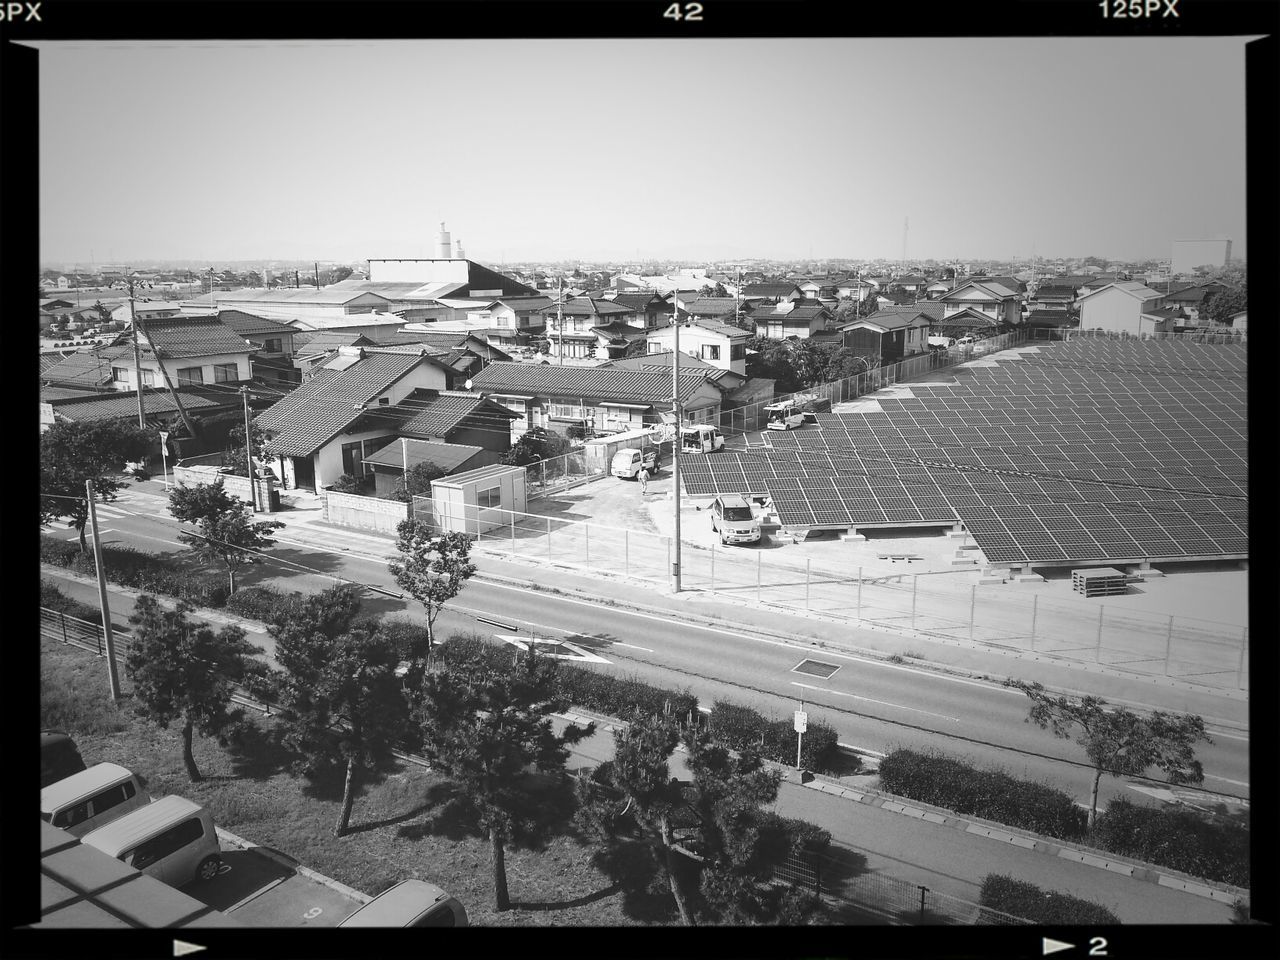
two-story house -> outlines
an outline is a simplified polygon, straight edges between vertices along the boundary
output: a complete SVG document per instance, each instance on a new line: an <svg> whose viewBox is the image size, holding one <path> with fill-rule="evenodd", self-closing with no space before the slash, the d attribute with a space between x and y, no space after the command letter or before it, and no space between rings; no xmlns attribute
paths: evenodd
<svg viewBox="0 0 1280 960"><path fill-rule="evenodd" d="M299 331L293 327L275 320L260 317L237 310L223 310L218 313L218 319L235 333L256 348L250 359L252 377L262 380L291 385L301 381L301 372L294 366L293 359L295 353L294 340Z"/></svg>
<svg viewBox="0 0 1280 960"><path fill-rule="evenodd" d="M765 282L744 284L742 295L742 299L760 302L768 302L776 304L781 302L801 300L805 297L798 285L793 282Z"/></svg>
<svg viewBox="0 0 1280 960"><path fill-rule="evenodd" d="M301 488L319 492L345 474L360 477L365 476L364 458L396 439L398 427L413 410L402 403L416 390L448 390L452 371L445 363L421 350L406 348L342 347L294 391L257 417L256 422L268 437L267 451L286 489Z"/></svg>
<svg viewBox="0 0 1280 960"><path fill-rule="evenodd" d="M1114 281L1083 296L1078 301L1080 316L1079 330L1093 330L1138 335L1169 330L1173 317L1162 312L1166 308L1165 295L1136 281Z"/></svg>
<svg viewBox="0 0 1280 960"><path fill-rule="evenodd" d="M584 426L598 433L614 430L633 429L662 422L662 414L672 412L672 375L669 371L620 369L608 365L590 367L547 364L494 363L472 378L472 388L520 415L511 425L512 443L530 428L540 427L566 434L570 426ZM720 412L721 392L703 372L680 374L678 396L687 422L715 422Z"/></svg>
<svg viewBox="0 0 1280 960"><path fill-rule="evenodd" d="M981 278L967 280L938 299L944 306L943 321L947 320L951 315L970 310L987 317L997 324L1017 324L1021 318L1021 293L998 281Z"/></svg>
<svg viewBox="0 0 1280 960"><path fill-rule="evenodd" d="M609 291L604 294L604 298L630 308L635 312L637 321L643 320L643 325L646 329L656 327L669 320L676 308L671 300L651 291L631 292Z"/></svg>
<svg viewBox="0 0 1280 960"><path fill-rule="evenodd" d="M542 309L551 356L567 358L595 358L601 343L601 334L594 329L616 322L632 326L639 326L636 311L631 307L611 300L580 297L566 300L563 304L552 304Z"/></svg>
<svg viewBox="0 0 1280 960"><path fill-rule="evenodd" d="M738 327L709 320L692 319L680 323L679 334L681 352L698 358L715 367L731 371L746 377L746 344L753 334ZM676 334L675 323L650 331L647 336L647 352L651 354L668 352L674 349Z"/></svg>

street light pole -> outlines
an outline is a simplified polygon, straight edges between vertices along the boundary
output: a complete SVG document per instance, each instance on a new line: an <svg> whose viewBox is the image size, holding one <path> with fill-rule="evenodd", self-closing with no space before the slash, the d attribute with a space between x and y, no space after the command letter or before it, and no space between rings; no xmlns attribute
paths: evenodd
<svg viewBox="0 0 1280 960"><path fill-rule="evenodd" d="M682 424L679 379L679 325L678 308L673 314L674 337L673 356L673 392L672 407L675 414L675 434L673 454L674 549L674 556L671 569L673 591L678 594L681 590L680 549L681 545L680 484L680 456L682 443L681 428Z"/></svg>
<svg viewBox="0 0 1280 960"><path fill-rule="evenodd" d="M92 480L87 480L86 487L89 518L91 526L95 565L102 616L109 684L113 701L119 701L121 696L117 664L115 654L114 637L107 595L105 572L95 505L95 494Z"/></svg>

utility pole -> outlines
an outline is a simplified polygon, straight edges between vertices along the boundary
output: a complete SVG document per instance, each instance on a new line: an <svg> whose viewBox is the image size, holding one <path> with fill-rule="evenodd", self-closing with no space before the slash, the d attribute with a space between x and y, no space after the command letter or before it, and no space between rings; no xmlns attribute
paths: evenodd
<svg viewBox="0 0 1280 960"><path fill-rule="evenodd" d="M679 334L680 324L677 312L673 314L674 343L673 352L673 397L672 404L675 415L675 434L673 456L674 550L674 557L671 571L673 592L677 593L681 592L681 572L680 568L681 552L680 477L680 457L682 442L681 428L682 424L679 381Z"/></svg>
<svg viewBox="0 0 1280 960"><path fill-rule="evenodd" d="M558 363L562 366L564 357L563 352L563 276L559 276L558 281L557 314L557 329L559 340L559 347L558 351L559 359Z"/></svg>
<svg viewBox="0 0 1280 960"><path fill-rule="evenodd" d="M243 401L244 423L246 452L250 497L252 508L255 513L258 511L257 498L250 429L250 418L248 402L249 390L247 386L241 386L240 391Z"/></svg>
<svg viewBox="0 0 1280 960"><path fill-rule="evenodd" d="M119 702L121 696L118 673L118 667L115 656L114 638L106 589L106 581L95 504L95 496L92 480L87 480L86 485L89 518L91 526L95 565L102 616L110 690L113 701Z"/></svg>
<svg viewBox="0 0 1280 960"><path fill-rule="evenodd" d="M209 293L210 299L210 308L211 312L215 312L214 295L214 269L211 265L209 269L210 277L210 289Z"/></svg>
<svg viewBox="0 0 1280 960"><path fill-rule="evenodd" d="M165 385L174 401L189 437L194 439L196 435L194 428L182 403L180 396L175 389L168 375L160 350L151 343L151 348L158 365Z"/></svg>
<svg viewBox="0 0 1280 960"><path fill-rule="evenodd" d="M314 262L314 273L316 289L318 290L320 289L320 285L318 273L318 262Z"/></svg>
<svg viewBox="0 0 1280 960"><path fill-rule="evenodd" d="M139 428L145 428L145 418L142 377L142 370L140 360L139 331L136 317L134 296L135 288L134 282L131 277L127 283L133 339L133 350L135 366L135 380L138 414L138 424Z"/></svg>

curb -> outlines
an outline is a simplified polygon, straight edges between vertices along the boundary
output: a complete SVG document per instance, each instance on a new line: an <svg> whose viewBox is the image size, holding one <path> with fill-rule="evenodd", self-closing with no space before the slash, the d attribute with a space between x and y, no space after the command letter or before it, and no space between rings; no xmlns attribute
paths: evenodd
<svg viewBox="0 0 1280 960"><path fill-rule="evenodd" d="M290 871L357 901L362 905L373 898L344 884L300 864L287 855L271 848L265 847L244 839L220 827L216 827L216 832L220 840L242 850L252 850Z"/></svg>

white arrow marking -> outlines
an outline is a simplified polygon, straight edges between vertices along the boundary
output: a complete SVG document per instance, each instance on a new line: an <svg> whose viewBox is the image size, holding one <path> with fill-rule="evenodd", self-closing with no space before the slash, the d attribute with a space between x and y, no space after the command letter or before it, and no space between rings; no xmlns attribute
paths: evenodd
<svg viewBox="0 0 1280 960"><path fill-rule="evenodd" d="M563 641L547 638L535 638L531 641L539 645L554 648L543 654L560 659L595 663L610 664L608 660L567 641ZM530 639L512 635L494 634L496 638L525 650L529 648ZM559 652L560 648L568 649L571 653Z"/></svg>

